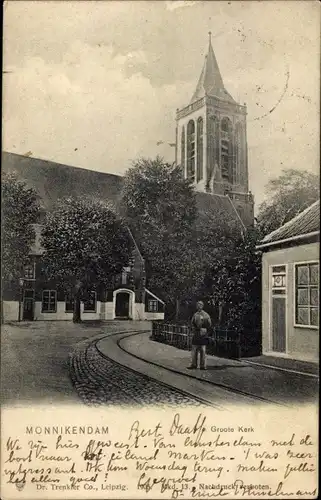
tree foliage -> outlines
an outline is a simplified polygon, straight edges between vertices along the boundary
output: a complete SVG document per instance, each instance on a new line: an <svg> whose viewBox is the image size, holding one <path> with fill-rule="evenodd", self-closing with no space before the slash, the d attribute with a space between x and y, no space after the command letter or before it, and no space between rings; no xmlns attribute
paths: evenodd
<svg viewBox="0 0 321 500"><path fill-rule="evenodd" d="M131 254L131 243L127 229L110 207L101 201L91 200L84 198L69 198L58 201L54 209L48 213L42 231L41 243L44 249L43 259L45 273L48 280L56 280L59 286L72 293L75 300L74 321L80 321L80 299L87 292L96 288L101 285L106 285L115 274L120 273L123 267L127 265Z"/></svg>
<svg viewBox="0 0 321 500"><path fill-rule="evenodd" d="M258 221L258 226L263 236L271 232L286 223L318 199L320 195L319 186L319 176L310 172L291 169L285 169L280 176L269 181L266 188L266 199L259 208Z"/></svg>
<svg viewBox="0 0 321 500"><path fill-rule="evenodd" d="M125 181L122 196L122 206L125 217L138 243L145 260L148 285L167 302L172 302L181 296L191 283L193 260L193 250L190 243L190 231L196 216L196 206L194 190L189 181L184 179L180 167L163 162L162 158L158 157L154 160L148 159L141 159L134 163L125 176Z"/></svg>
<svg viewBox="0 0 321 500"><path fill-rule="evenodd" d="M203 298L207 296L209 278L216 269L220 268L223 259L233 251L235 240L241 236L239 224L232 224L224 210L198 209L194 189L189 181L183 178L180 168L163 162L158 156L155 160L141 159L126 174L122 200L124 213L145 259L148 286L166 301L167 317L190 314L183 307L190 308L196 297ZM180 312L178 306L182 306Z"/></svg>
<svg viewBox="0 0 321 500"><path fill-rule="evenodd" d="M221 322L229 328L236 328L244 327L245 324L258 325L255 317L260 304L261 291L260 287L261 267L261 256L256 252L255 247L258 235L255 229L249 229L244 239L238 241L235 245L232 252L221 260L218 267L213 274L212 283L212 298L215 302L223 305Z"/></svg>
<svg viewBox="0 0 321 500"><path fill-rule="evenodd" d="M35 235L33 224L36 223L39 215L39 202L35 190L28 188L25 182L21 181L14 173L4 174L2 180L2 276L5 283L18 279L21 275L22 267L26 263L32 244L34 243Z"/></svg>

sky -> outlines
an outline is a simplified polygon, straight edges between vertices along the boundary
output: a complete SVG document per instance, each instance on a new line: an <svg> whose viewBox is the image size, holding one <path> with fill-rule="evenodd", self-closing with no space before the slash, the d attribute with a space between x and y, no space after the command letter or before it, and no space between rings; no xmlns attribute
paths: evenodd
<svg viewBox="0 0 321 500"><path fill-rule="evenodd" d="M123 174L139 156L154 158L157 154L172 163L175 158L175 148L169 145L175 141L175 110L189 104L202 68L208 45L208 32L212 31L212 43L226 89L241 104L246 103L248 112L247 123L250 188L258 205L263 201L267 180L278 176L284 167L319 172L319 161L320 9L317 1L234 1L67 1L8 1L4 5L3 150L94 170Z"/></svg>

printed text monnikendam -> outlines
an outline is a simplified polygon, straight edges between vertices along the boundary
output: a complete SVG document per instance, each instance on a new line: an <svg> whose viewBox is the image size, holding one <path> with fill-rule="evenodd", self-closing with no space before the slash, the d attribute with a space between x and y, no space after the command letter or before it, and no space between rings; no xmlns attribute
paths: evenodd
<svg viewBox="0 0 321 500"><path fill-rule="evenodd" d="M94 427L89 425L85 426L26 426L26 434L35 435L61 435L66 434L75 435L80 434L78 435L85 434L108 434L108 426L98 426Z"/></svg>

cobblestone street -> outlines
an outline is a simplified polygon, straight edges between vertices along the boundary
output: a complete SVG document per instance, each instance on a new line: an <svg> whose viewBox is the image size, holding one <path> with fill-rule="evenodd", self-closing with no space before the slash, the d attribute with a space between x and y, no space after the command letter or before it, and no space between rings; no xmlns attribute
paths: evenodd
<svg viewBox="0 0 321 500"><path fill-rule="evenodd" d="M179 406L177 405L201 406L201 403L194 398L186 395L182 392L171 388L148 377L137 373L128 368L124 367L113 361L102 356L97 349L95 343L90 340L77 345L75 350L70 357L70 372L73 383L80 397L86 404L95 406L103 404L124 405L128 405Z"/></svg>
<svg viewBox="0 0 321 500"><path fill-rule="evenodd" d="M79 325L64 321L40 322L29 323L25 322L5 325L2 332L1 373L2 381L1 400L3 404L12 406L39 403L53 404L120 405L160 405L175 406L184 404L195 406L201 405L202 401L175 388L170 388L170 382L163 384L101 355L96 347L97 340L121 333L150 329L149 322L124 322L96 323L86 322ZM117 349L116 342L111 343Z"/></svg>
<svg viewBox="0 0 321 500"><path fill-rule="evenodd" d="M219 410L225 410L236 404L250 405L271 404L291 405L294 401L315 402L318 388L318 377L280 371L236 361L209 357L207 372L187 370L191 353L150 341L150 322L118 322L73 324L72 322L57 321L53 322L40 322L5 325L3 331L1 359L2 383L1 399L4 405L23 405L32 403L57 404L70 404L96 406L106 405L176 407L213 407Z"/></svg>

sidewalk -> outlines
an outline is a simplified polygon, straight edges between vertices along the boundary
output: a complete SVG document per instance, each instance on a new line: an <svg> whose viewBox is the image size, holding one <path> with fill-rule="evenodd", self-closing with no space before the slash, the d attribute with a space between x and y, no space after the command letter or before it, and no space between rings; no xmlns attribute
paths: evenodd
<svg viewBox="0 0 321 500"><path fill-rule="evenodd" d="M174 347L151 340L149 332L136 335L124 336L119 341L119 346L127 353L152 364L186 376L190 379L198 379L207 385L211 384L231 391L235 390L241 393L268 399L277 403L289 405L301 402L316 402L318 393L318 377L309 374L290 372L267 367L261 364L253 364L243 360L239 361L208 356L207 371L195 370L189 370L190 360L190 352L178 349Z"/></svg>
<svg viewBox="0 0 321 500"><path fill-rule="evenodd" d="M252 364L256 364L267 367L284 371L302 373L302 374L318 376L319 374L319 367L318 363L311 362L305 361L301 361L287 358L265 355L243 359L242 361Z"/></svg>

